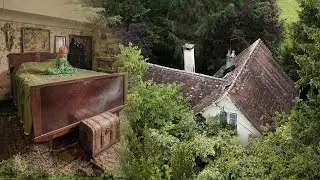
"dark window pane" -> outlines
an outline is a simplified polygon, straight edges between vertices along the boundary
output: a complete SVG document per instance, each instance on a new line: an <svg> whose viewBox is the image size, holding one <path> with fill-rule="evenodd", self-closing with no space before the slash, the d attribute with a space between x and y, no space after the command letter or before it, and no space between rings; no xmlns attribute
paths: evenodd
<svg viewBox="0 0 320 180"><path fill-rule="evenodd" d="M230 124L237 125L237 114L235 113L230 113Z"/></svg>
<svg viewBox="0 0 320 180"><path fill-rule="evenodd" d="M225 111L221 111L220 114L220 121L223 122L227 122L227 113Z"/></svg>

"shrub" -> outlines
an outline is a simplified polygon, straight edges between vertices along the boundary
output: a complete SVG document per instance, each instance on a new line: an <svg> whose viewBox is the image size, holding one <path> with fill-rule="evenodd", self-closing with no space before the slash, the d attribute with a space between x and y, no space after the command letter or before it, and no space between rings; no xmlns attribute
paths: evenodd
<svg viewBox="0 0 320 180"><path fill-rule="evenodd" d="M196 123L194 120L192 111L180 92L180 87L175 85L157 85L149 81L148 82L144 82L134 87L128 97L128 107L126 110L126 120L124 129L122 132L124 135L124 171L126 174L128 179L168 179L170 176L170 166L169 162L171 158L172 151L175 144L184 138L195 129Z"/></svg>
<svg viewBox="0 0 320 180"><path fill-rule="evenodd" d="M147 61L141 54L141 50L136 46L133 46L130 42L128 48L121 44L119 46L120 50L120 54L118 58L118 67L123 67L122 72L128 72L129 76L129 88L130 88L142 82L142 77L143 73L147 70L148 66Z"/></svg>

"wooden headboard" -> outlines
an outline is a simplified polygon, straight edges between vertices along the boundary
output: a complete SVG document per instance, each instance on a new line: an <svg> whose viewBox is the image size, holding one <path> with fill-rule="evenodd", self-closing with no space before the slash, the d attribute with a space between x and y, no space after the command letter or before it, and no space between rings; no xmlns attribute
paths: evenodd
<svg viewBox="0 0 320 180"><path fill-rule="evenodd" d="M9 61L9 65L10 71L11 73L15 67L17 67L23 63L28 62L41 62L50 59L54 59L57 57L57 53L41 52L33 52L29 53L16 53L8 54L7 56Z"/></svg>

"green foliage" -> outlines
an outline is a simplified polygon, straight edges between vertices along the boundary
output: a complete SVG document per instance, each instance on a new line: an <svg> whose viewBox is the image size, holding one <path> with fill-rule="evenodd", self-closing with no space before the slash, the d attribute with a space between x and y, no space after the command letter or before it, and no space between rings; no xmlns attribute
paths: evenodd
<svg viewBox="0 0 320 180"><path fill-rule="evenodd" d="M128 119L132 126L135 133L137 134L141 134L142 130L145 126L149 128L156 129L164 132L168 132L172 135L179 137L183 137L185 132L187 132L195 127L195 122L193 118L193 114L187 102L183 97L180 91L180 87L175 85L168 84L168 85L161 84L157 85L149 81L142 83L134 88L128 97L128 109L127 114L129 114Z"/></svg>
<svg viewBox="0 0 320 180"><path fill-rule="evenodd" d="M141 54L141 50L136 46L133 46L130 42L128 47L126 47L121 44L119 45L120 49L120 53L118 59L118 67L124 69L121 69L121 71L130 73L129 74L129 86L130 88L137 85L142 82L142 77L144 72L147 70L148 66L146 62L149 59L145 59Z"/></svg>
<svg viewBox="0 0 320 180"><path fill-rule="evenodd" d="M126 124L123 131L124 139L124 171L128 179L169 179L170 175L170 165L169 163L174 145L182 139L183 139L195 128L196 124L193 118L193 114L188 104L180 92L180 87L175 85L157 85L149 81L145 82L141 82L132 88L131 92L128 96L128 106L126 110Z"/></svg>
<svg viewBox="0 0 320 180"><path fill-rule="evenodd" d="M0 163L0 178L6 178L25 179L35 179L44 178L45 176L45 174L40 172L40 171L28 169L27 163L21 156L17 155L12 158L8 160L5 160Z"/></svg>
<svg viewBox="0 0 320 180"><path fill-rule="evenodd" d="M287 124L277 129L276 133L270 133L257 139L253 139L248 147L245 148L238 145L233 141L228 141L222 146L221 153L214 163L207 165L205 169L198 174L197 179L319 179L319 172L315 169L319 169L319 156L310 148L297 143L291 135L291 124Z"/></svg>
<svg viewBox="0 0 320 180"><path fill-rule="evenodd" d="M229 124L225 121L221 121L221 117L215 116L217 117L206 117L208 118L201 117L197 117L196 122L197 120L197 132L207 137L212 137L216 136L223 131L231 135L236 135L236 127L233 125Z"/></svg>
<svg viewBox="0 0 320 180"><path fill-rule="evenodd" d="M246 149L238 148L233 148L224 151L214 164L204 169L198 176L199 179L254 179L258 178L263 179L319 179L320 175L319 171L320 167L319 159L320 155L319 146L320 142L319 138L320 116L319 102L320 102L318 90L320 87L319 55L320 23L319 17L320 11L319 6L320 1L308 0L300 0L301 7L300 20L293 24L290 31L291 34L289 43L284 47L281 61L287 66L287 70L295 77L298 71L299 84L311 83L311 91L309 92L307 101L296 101L293 109L289 114L278 116L278 124L277 131L273 133L265 133L262 137L252 140Z"/></svg>
<svg viewBox="0 0 320 180"><path fill-rule="evenodd" d="M309 100L304 102L296 101L294 108L290 113L278 116L277 132L264 132L261 137L250 140L249 146L245 148L240 145L234 131L219 123L216 118L206 119L198 118L195 125L188 120L184 121L189 115L185 117L178 115L180 100L175 99L174 94L179 93L178 88L166 89L165 87L155 86L149 82L136 89L131 98L132 104L137 102L138 106L133 105L132 113L126 118L130 119L131 135L127 139L129 154L131 158L129 167L132 179L185 179L316 179L320 179L320 142L319 138L320 126L320 96L318 92L320 85L319 41L320 37L319 24L320 10L319 1L307 0L301 0L302 10L300 14L300 20L291 27L292 43L284 47L286 53L282 57L283 63L287 63L293 76L299 74L299 84L310 83L312 88L308 96ZM254 22L265 15L268 10L264 4L268 2L262 2L246 8L251 13L241 12ZM176 117L185 124L190 124L194 127L187 125L172 132L177 125ZM240 6L245 6L248 1L244 1L234 6L227 6L231 9ZM171 92L163 102L161 95ZM178 42L179 37L172 35L172 40ZM186 13L183 8L176 12ZM172 99L176 100L177 104L170 101ZM202 34L207 31L200 31L197 33ZM295 62L290 64L293 58L294 56ZM195 19L187 19L192 22ZM216 7L223 9L224 6ZM232 16L232 13L225 13ZM173 15L177 17L179 13Z"/></svg>
<svg viewBox="0 0 320 180"><path fill-rule="evenodd" d="M142 37L133 34L140 34L139 29L127 32L132 34L129 41L139 44L148 48L140 47L143 49L152 49L152 53L150 56L152 62L163 65L181 68L183 64L182 57L182 45L186 42L195 43L196 66L196 71L201 73L212 74L225 63L224 59L230 44L230 39L234 39L231 43L237 54L260 37L271 49L281 37L282 29L282 24L278 19L278 8L269 0L230 0L226 1L218 0L213 1L203 0L194 1L186 0L158 0L150 1L138 0L134 1L126 0L104 0L103 5L106 10L106 16L111 16L120 15L123 19L122 24L126 29L130 28L132 24L141 24L147 27L142 32L148 32L148 36L150 40L139 41Z"/></svg>
<svg viewBox="0 0 320 180"><path fill-rule="evenodd" d="M292 43L284 48L288 50L282 60L289 63L290 67L293 75L298 72L300 77L299 84L310 83L312 89L308 95L309 100L304 102L297 101L292 111L287 114L278 116L277 132L264 132L261 137L252 139L247 147L241 147L233 129L219 123L216 118L205 119L199 118L195 120L185 101L179 92L179 87L172 85L155 85L151 82L143 82L133 88L129 98L127 114L128 125L126 129L125 170L128 179L259 179L320 179L320 142L319 138L320 126L320 96L318 92L320 85L319 41L320 37L319 24L320 10L319 1L307 0L301 0L302 10L300 14L300 20L292 26ZM240 3L228 6L229 3L215 7L222 13L213 15L216 19L210 19L217 21L221 18L228 16L233 16L232 9L247 6L241 13L253 22L265 28L263 24L259 24L268 14L268 2L244 1ZM179 21L171 21L172 32L185 33L176 29L178 22L187 22L183 27L188 27L188 22L195 22L201 15L192 18L180 16L178 14L187 14L186 8L180 8L177 12L169 15L178 17ZM206 20L208 26L218 33L220 29L215 29L214 23L210 24L210 20ZM180 38L172 33L170 42L178 42ZM210 32L200 30L198 35L208 33L205 39L209 38ZM292 60L288 57L294 57L296 64L290 64ZM184 5L179 1L174 1L179 5ZM244 32L237 31L241 37ZM172 3L174 8L178 6ZM249 7L248 2L252 3Z"/></svg>
<svg viewBox="0 0 320 180"><path fill-rule="evenodd" d="M301 9L299 16L300 20L293 24L291 31L292 43L293 48L283 52L287 54L291 53L290 60L288 57L287 61L291 61L290 65L295 66L299 74L299 79L298 84L303 85L309 83L311 87L308 96L309 101L297 103L290 117L293 129L292 132L293 137L302 144L313 147L313 149L317 149L320 142L317 137L319 133L319 121L320 117L319 110L319 104L320 72L319 67L320 69L320 49L319 45L320 41L320 1L314 0L303 0L299 1Z"/></svg>
<svg viewBox="0 0 320 180"><path fill-rule="evenodd" d="M170 169L167 163L169 158L170 158L173 144L179 140L172 136L154 129L150 129L146 128L143 131L143 135L139 138L131 131L127 128L126 131L130 131L125 134L125 139L124 159L124 165L123 170L125 173L127 179L169 179L168 174L170 174Z"/></svg>
<svg viewBox="0 0 320 180"><path fill-rule="evenodd" d="M24 158L19 155L15 155L15 156L7 160L3 160L0 164L0 179L29 179L29 180L33 179L37 180L38 179L46 179L50 180L67 179L73 180L82 179L92 179L88 177L79 176L74 174L64 174L60 173L52 175L50 175L38 169L34 169L29 167L27 162Z"/></svg>
<svg viewBox="0 0 320 180"><path fill-rule="evenodd" d="M58 180L62 179L75 180L83 180L98 179L96 180L103 179L114 179L114 175L108 176L104 175L100 177L87 177L82 175L69 173L61 173L49 174L39 169L36 169L33 167L28 166L28 162L21 156L20 155L16 155L11 158L6 160L2 160L0 163L0 179L12 179L31 180L35 179L35 180L39 179L44 180Z"/></svg>
<svg viewBox="0 0 320 180"><path fill-rule="evenodd" d="M204 133L201 135L196 135L177 144L174 149L173 154L171 161L172 171L172 179L190 179L191 177L195 179L210 179L207 174L217 173L223 174L223 172L218 172L219 169L212 173L211 169L218 163L224 163L224 167L226 164L231 165L229 160L233 157L239 157L235 155L241 155L240 152L242 153L244 149L240 144L238 138L235 137L235 132L234 128L224 126L218 122L217 118L209 118L211 122L211 127L216 130L215 135L211 134L208 136L206 132L197 132L200 133Z"/></svg>
<svg viewBox="0 0 320 180"><path fill-rule="evenodd" d="M191 110L180 92L180 87L175 85L156 85L151 82L144 82L134 88L129 96L126 120L123 125L124 154L124 171L127 179L189 179L196 176L208 165L214 164L216 160L220 157L223 151L230 151L235 148L241 148L238 139L234 137L235 133L234 127L223 125L219 123L218 118L212 118L206 119L200 118L195 121Z"/></svg>
<svg viewBox="0 0 320 180"><path fill-rule="evenodd" d="M189 179L196 176L202 169L207 164L213 162L216 157L219 156L221 149L220 142L214 139L199 135L194 137L190 140L183 141L175 145L171 161L172 169L172 179Z"/></svg>
<svg viewBox="0 0 320 180"><path fill-rule="evenodd" d="M316 45L319 43L320 21L319 15L320 13L319 5L319 1L309 0L300 0L299 3L301 10L299 13L299 20L293 23L289 30L288 35L289 40L286 44L284 48L280 50L280 58L287 72L292 75L295 80L302 78L299 82L301 84L307 83L311 81L311 76L316 76L318 72L312 72L312 70L316 70L318 65L317 63L319 58L319 47Z"/></svg>
<svg viewBox="0 0 320 180"><path fill-rule="evenodd" d="M195 176L204 168L202 164L208 164L213 162L221 152L221 147L226 145L224 138L231 138L235 134L234 128L228 127L227 130L220 130L225 127L218 123L218 118L211 118L207 119L201 118L195 120L193 113L188 103L183 97L181 91L181 87L174 84L155 84L150 81L142 81L141 76L145 69L139 64L145 62L136 48L126 48L122 47L122 54L125 70L137 75L130 79L135 82L130 91L128 98L128 104L125 112L126 116L122 124L123 160L123 170L127 179L168 179L173 178L178 179L184 177L189 179L189 175ZM137 54L134 56L126 56L126 54ZM238 142L237 139L232 142Z"/></svg>
<svg viewBox="0 0 320 180"><path fill-rule="evenodd" d="M319 128L320 124L319 119L320 119L319 106L319 101L318 97L315 99L310 100L312 101L307 102L303 102L297 103L297 104L293 110L293 111L290 117L289 115L291 125L293 129L292 132L292 137L300 143L304 145L312 147L313 149L317 151L317 154L320 154L319 148L320 142L319 138L318 138L320 130ZM310 98L313 96L309 96Z"/></svg>
<svg viewBox="0 0 320 180"><path fill-rule="evenodd" d="M121 17L117 15L111 16L106 16L105 13L105 9L101 7L94 7L92 3L89 2L91 1L85 0L67 0L67 2L66 6L71 5L74 7L74 12L71 12L80 15L86 19L84 20L86 20L92 23L91 27L94 32L103 31L107 30L108 27L117 23L121 21Z"/></svg>
<svg viewBox="0 0 320 180"><path fill-rule="evenodd" d="M282 66L286 73L290 76L292 80L296 81L299 80L299 75L298 70L300 69L298 65L295 61L295 53L301 51L295 44L292 39L291 32L289 29L286 35L286 38L282 43L280 47L278 48L277 53L277 59L278 61ZM288 25L288 27L292 27L292 25Z"/></svg>

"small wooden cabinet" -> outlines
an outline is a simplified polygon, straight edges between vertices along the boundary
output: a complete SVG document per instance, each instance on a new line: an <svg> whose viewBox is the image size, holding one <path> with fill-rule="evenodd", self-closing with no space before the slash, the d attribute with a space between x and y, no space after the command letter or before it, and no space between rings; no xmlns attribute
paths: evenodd
<svg viewBox="0 0 320 180"><path fill-rule="evenodd" d="M115 56L108 56L106 57L98 57L96 58L97 66L97 71L101 72L110 73L114 73L118 72L117 63L117 58L119 57Z"/></svg>

